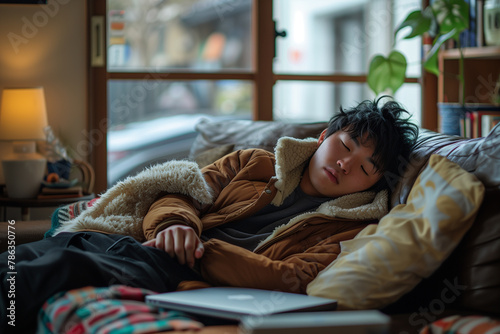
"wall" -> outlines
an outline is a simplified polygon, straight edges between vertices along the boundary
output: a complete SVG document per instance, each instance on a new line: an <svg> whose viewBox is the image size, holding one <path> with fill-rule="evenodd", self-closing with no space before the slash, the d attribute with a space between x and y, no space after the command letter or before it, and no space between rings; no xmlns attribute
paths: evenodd
<svg viewBox="0 0 500 334"><path fill-rule="evenodd" d="M11 87L44 86L49 124L60 139L77 158L86 160L86 152L78 152L79 143L86 138L88 126L87 107L87 59L86 24L87 0L49 0L47 5L8 5L0 4L0 88ZM0 157L10 150L8 143L0 143ZM4 183L2 174L0 183Z"/></svg>

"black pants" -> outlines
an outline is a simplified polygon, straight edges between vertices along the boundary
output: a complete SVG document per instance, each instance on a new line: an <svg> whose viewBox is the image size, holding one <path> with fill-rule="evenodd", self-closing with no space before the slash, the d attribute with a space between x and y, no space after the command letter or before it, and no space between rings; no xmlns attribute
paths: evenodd
<svg viewBox="0 0 500 334"><path fill-rule="evenodd" d="M56 293L86 286L102 287L119 284L148 289L159 292L173 291L182 280L203 280L200 276L187 266L181 265L164 251L150 247L143 246L132 238L120 235L111 235L89 232L63 233L54 237L16 247L15 258L12 262L16 267L8 268L9 260L7 251L0 255L0 288L1 292L0 311L0 334L13 332L26 333L33 329L38 312L45 301ZM11 314L15 315L15 327L8 324L13 318ZM12 313L13 305L16 310Z"/></svg>

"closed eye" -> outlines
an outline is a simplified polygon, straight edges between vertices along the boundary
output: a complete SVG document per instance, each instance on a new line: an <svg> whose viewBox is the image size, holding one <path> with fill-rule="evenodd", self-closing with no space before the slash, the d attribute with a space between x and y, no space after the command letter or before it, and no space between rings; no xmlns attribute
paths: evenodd
<svg viewBox="0 0 500 334"><path fill-rule="evenodd" d="M369 176L369 175L366 170L365 170L363 166L361 166L361 168L366 175Z"/></svg>
<svg viewBox="0 0 500 334"><path fill-rule="evenodd" d="M351 149L350 151L349 147L347 147L345 143L342 141L341 142L342 144L350 153Z"/></svg>

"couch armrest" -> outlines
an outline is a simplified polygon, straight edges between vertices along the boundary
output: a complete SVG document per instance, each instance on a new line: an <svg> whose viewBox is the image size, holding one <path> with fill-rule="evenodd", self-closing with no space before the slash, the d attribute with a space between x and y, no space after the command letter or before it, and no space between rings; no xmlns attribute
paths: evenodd
<svg viewBox="0 0 500 334"><path fill-rule="evenodd" d="M34 221L16 221L14 225L15 229L10 230L16 234L12 234L11 238L14 238L16 246L18 245L43 239L44 233L50 229L51 225L51 220L36 220ZM0 254L7 250L8 245L9 235L8 229L9 223L7 222L0 222Z"/></svg>

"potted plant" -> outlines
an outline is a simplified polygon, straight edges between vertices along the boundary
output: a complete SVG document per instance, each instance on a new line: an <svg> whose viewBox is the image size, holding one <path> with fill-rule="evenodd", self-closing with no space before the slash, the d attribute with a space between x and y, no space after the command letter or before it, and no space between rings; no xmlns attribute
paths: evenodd
<svg viewBox="0 0 500 334"><path fill-rule="evenodd" d="M423 60L424 69L435 75L439 75L438 60L438 53L444 43L450 40L454 40L460 53L458 78L461 86L459 111L439 108L443 118L447 124L451 124L454 129L442 131L451 134L460 134L459 122L462 117L465 104L464 81L464 60L459 37L461 32L468 28L469 22L469 4L464 0L436 0L421 10L411 12L395 31L395 39L400 31L406 28L410 28L410 32L403 38L410 39L419 36L431 40L431 46ZM377 94L390 89L393 95L399 89L404 82L407 65L406 57L398 50L392 50L388 56L376 55L371 61L369 68L367 80L369 87Z"/></svg>

